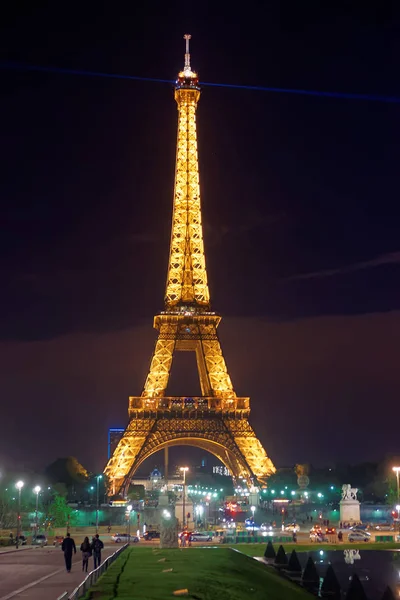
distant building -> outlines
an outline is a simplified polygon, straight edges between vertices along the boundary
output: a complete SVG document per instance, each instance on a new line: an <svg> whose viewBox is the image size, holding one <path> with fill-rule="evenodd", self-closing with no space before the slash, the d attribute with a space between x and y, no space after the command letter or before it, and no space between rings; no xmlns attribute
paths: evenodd
<svg viewBox="0 0 400 600"><path fill-rule="evenodd" d="M125 430L124 428L110 428L108 431L108 459L111 459L110 458L122 437Z"/></svg>

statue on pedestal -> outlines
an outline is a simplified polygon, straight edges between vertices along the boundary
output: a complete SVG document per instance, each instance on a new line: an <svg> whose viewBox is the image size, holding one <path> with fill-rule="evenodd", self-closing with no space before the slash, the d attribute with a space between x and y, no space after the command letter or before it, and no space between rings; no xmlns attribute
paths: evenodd
<svg viewBox="0 0 400 600"><path fill-rule="evenodd" d="M360 514L360 503L357 497L358 488L352 488L350 484L343 484L342 487L342 498L340 502L340 521L343 526L354 525L361 523Z"/></svg>
<svg viewBox="0 0 400 600"><path fill-rule="evenodd" d="M342 500L344 501L349 500L353 500L357 501L357 496L358 488L352 488L350 484L345 484L343 485L342 486Z"/></svg>

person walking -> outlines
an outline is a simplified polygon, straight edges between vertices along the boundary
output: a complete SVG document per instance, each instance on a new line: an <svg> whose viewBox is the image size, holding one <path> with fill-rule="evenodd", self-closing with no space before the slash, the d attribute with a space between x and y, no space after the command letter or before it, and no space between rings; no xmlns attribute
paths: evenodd
<svg viewBox="0 0 400 600"><path fill-rule="evenodd" d="M94 563L94 568L96 569L101 563L101 551L104 547L104 546L103 542L99 539L99 534L96 534L94 538L92 543L92 547Z"/></svg>
<svg viewBox="0 0 400 600"><path fill-rule="evenodd" d="M89 559L92 554L92 550L90 542L88 537L85 537L83 542L80 547L80 549L82 553L82 571L88 572L88 563Z"/></svg>
<svg viewBox="0 0 400 600"><path fill-rule="evenodd" d="M72 564L72 555L73 551L76 555L76 548L75 544L74 539L70 537L70 533L68 532L62 543L61 548L64 553L65 563L67 572L70 573Z"/></svg>

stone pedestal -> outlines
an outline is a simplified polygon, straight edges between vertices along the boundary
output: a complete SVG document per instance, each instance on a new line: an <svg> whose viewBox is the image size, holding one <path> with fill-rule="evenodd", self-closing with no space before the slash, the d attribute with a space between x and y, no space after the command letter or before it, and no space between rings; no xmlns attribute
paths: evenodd
<svg viewBox="0 0 400 600"><path fill-rule="evenodd" d="M163 517L161 521L160 534L160 548L179 548L178 537L178 522L175 516L171 515L171 516L167 518Z"/></svg>
<svg viewBox="0 0 400 600"><path fill-rule="evenodd" d="M346 500L340 500L340 520L342 523L351 524L359 523L361 521L360 514L360 502L357 500Z"/></svg>
<svg viewBox="0 0 400 600"><path fill-rule="evenodd" d="M249 507L254 506L256 507L256 510L258 508L259 504L260 495L258 490L250 490L249 499L248 497L249 503Z"/></svg>

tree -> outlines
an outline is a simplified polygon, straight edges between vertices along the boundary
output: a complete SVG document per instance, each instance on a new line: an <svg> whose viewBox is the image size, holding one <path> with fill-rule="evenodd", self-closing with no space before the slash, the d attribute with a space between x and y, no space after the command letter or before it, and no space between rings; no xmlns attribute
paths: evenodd
<svg viewBox="0 0 400 600"><path fill-rule="evenodd" d="M129 489L128 496L129 500L135 501L144 500L145 496L145 490L144 485L140 485L132 484Z"/></svg>
<svg viewBox="0 0 400 600"><path fill-rule="evenodd" d="M67 526L68 521L70 525L74 525L75 521L75 515L73 510L68 505L65 497L55 492L53 500L49 507L48 512L48 517L49 521L53 527L60 527Z"/></svg>

